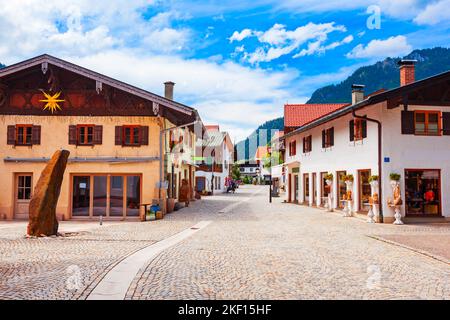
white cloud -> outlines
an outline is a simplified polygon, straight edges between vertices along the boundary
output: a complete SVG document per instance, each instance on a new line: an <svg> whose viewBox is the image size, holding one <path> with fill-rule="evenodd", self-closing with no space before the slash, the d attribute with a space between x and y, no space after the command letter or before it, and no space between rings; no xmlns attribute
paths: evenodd
<svg viewBox="0 0 450 320"><path fill-rule="evenodd" d="M341 41L337 41L325 46L322 46L322 41L320 40L308 44L308 48L302 50L297 54L292 57L296 58L308 55L312 55L317 53L322 54L328 50L334 49L345 44L351 43L354 39L353 35L349 35L342 40Z"/></svg>
<svg viewBox="0 0 450 320"><path fill-rule="evenodd" d="M298 57L319 52L324 52L350 42L353 40L353 36L347 36L344 40L327 45L323 45L328 39L328 34L337 31L342 32L346 32L345 26L335 24L334 22L317 24L311 22L294 30L287 30L285 26L281 24L275 24L269 29L265 31L261 31L245 29L240 32L235 31L230 38L230 42L235 41L241 41L246 38L251 37L256 37L262 46L256 48L254 52L249 53L245 51L244 57L250 64L257 64L261 62L268 62L276 59L284 55L290 54L300 49L303 45L307 44L308 48L297 53L294 57Z"/></svg>
<svg viewBox="0 0 450 320"><path fill-rule="evenodd" d="M66 1L50 0L45 1L35 0L25 0L23 1L3 1L0 13L0 30L9 30L0 34L0 50L2 61L8 63L12 57L28 57L33 54L46 52L61 55L69 54L76 55L92 54L117 47L140 46L146 51L157 52L170 52L184 50L191 36L190 30L185 28L176 29L171 26L173 19L185 19L185 15L174 12L166 12L158 14L149 20L143 18L142 11L153 4L153 0L129 0L125 6L121 0L101 1L79 0Z"/></svg>
<svg viewBox="0 0 450 320"><path fill-rule="evenodd" d="M63 56L62 58L158 94L163 94L163 82L168 80L175 81L175 99L198 109L205 123L220 123L224 130L230 130L230 134L238 140L244 138L246 133L250 132L257 126L266 121L282 115L282 106L286 99L297 100L289 91L289 87L299 75L297 71L288 69L284 71L271 72L258 68L246 67L230 61L221 62L214 59L208 60L188 59L175 55L144 55L140 52L133 50L120 50L116 49L82 57L70 56ZM121 66L131 66L126 68L111 68L112 65Z"/></svg>
<svg viewBox="0 0 450 320"><path fill-rule="evenodd" d="M440 0L442 1L435 2L427 5L425 9L417 15L417 17L413 20L417 23L421 25L435 25L441 22L450 22L450 0Z"/></svg>
<svg viewBox="0 0 450 320"><path fill-rule="evenodd" d="M347 54L347 58L382 58L390 56L392 57L404 55L409 53L412 49L411 45L409 45L405 36L400 35L398 36L393 36L385 40L373 40L369 42L366 46L360 44L353 48L353 50Z"/></svg>
<svg viewBox="0 0 450 320"><path fill-rule="evenodd" d="M232 36L228 38L231 44L234 41L240 42L246 38L251 37L253 33L252 30L248 29L244 29L240 32L236 31L231 35Z"/></svg>

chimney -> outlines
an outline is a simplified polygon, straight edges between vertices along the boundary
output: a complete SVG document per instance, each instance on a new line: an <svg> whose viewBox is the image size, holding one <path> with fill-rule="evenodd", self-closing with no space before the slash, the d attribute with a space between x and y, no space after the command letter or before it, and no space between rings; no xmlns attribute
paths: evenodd
<svg viewBox="0 0 450 320"><path fill-rule="evenodd" d="M175 83L170 81L168 81L164 83L165 87L165 98L172 100L173 100L174 87Z"/></svg>
<svg viewBox="0 0 450 320"><path fill-rule="evenodd" d="M400 86L408 85L409 84L414 82L415 80L415 64L418 60L400 60L398 63L400 71Z"/></svg>
<svg viewBox="0 0 450 320"><path fill-rule="evenodd" d="M356 104L364 100L364 85L357 84L353 84L352 87L352 105Z"/></svg>

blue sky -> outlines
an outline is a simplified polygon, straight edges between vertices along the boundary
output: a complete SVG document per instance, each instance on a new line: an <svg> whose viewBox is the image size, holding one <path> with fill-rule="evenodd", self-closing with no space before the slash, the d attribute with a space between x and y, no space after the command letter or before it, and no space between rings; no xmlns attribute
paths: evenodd
<svg viewBox="0 0 450 320"><path fill-rule="evenodd" d="M0 25L0 62L9 64L44 53L52 54L159 94L163 93L163 82L170 80L176 82L175 99L198 109L206 124L218 123L238 141L263 122L282 115L284 103L304 103L316 88L343 80L361 65L369 64L389 56L402 56L415 49L450 45L450 0L423 1L419 0L355 0L351 1L321 0L188 1L118 0L92 2L87 0L70 1L48 0L44 2L36 0L14 1L1 0ZM376 22L373 17L380 17L380 26L368 27L367 21Z"/></svg>

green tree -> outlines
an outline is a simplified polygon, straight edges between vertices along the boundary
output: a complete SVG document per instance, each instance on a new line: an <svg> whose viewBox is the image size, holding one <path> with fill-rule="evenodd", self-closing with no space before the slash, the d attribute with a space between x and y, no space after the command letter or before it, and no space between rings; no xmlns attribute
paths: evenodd
<svg viewBox="0 0 450 320"><path fill-rule="evenodd" d="M241 178L240 166L237 164L233 164L232 169L232 179L236 180L240 180Z"/></svg>
<svg viewBox="0 0 450 320"><path fill-rule="evenodd" d="M275 166L283 163L281 155L282 154L278 151L273 151L271 155L271 157L267 156L263 158L263 162L264 168L270 168L271 166Z"/></svg>

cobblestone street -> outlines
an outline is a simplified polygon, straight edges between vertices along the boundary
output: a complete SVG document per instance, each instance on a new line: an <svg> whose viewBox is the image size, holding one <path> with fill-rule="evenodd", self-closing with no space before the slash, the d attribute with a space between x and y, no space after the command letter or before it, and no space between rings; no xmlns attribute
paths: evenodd
<svg viewBox="0 0 450 320"><path fill-rule="evenodd" d="M64 222L59 229L67 233L65 237L30 239L24 238L26 223L4 222L0 223L0 299L86 299L108 271L114 268L121 260L137 251L190 228L201 221L212 221L196 233L164 250L145 263L129 286L125 299L407 299L450 299L450 262L447 255L450 250L450 224L422 224L397 226L385 224L368 224L360 218L344 218L338 213L329 213L322 210L284 203L278 198L269 206L267 187L243 186L234 194L222 194L204 198L177 212L167 215L164 220L143 223L135 222L105 222L102 227L96 223ZM417 247L413 239L417 237L424 244Z"/></svg>

